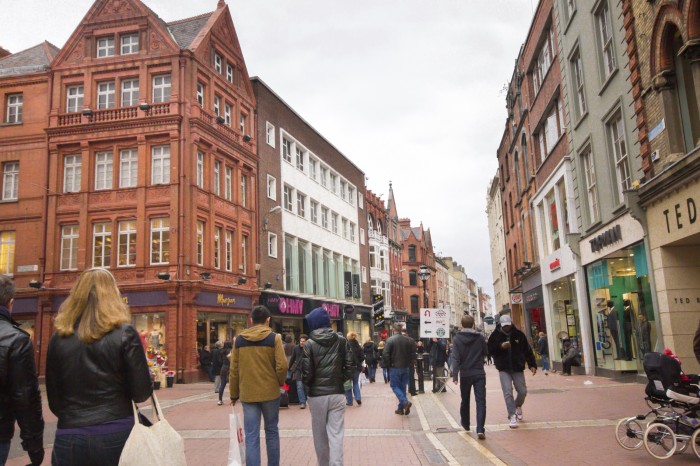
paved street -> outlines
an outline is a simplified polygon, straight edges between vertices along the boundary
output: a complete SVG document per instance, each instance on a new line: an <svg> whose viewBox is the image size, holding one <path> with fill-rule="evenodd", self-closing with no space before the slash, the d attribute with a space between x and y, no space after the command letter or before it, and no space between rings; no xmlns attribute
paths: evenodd
<svg viewBox="0 0 700 466"><path fill-rule="evenodd" d="M584 464L656 464L644 449L632 452L619 448L614 437L614 425L619 418L644 412L643 384L622 383L599 377L527 374L529 393L524 409L525 420L517 430L508 428L505 408L495 367L487 366L487 440L477 441L474 432L466 433L459 426L459 396L455 385L449 384L447 393L435 395L430 392L430 383L426 383L426 393L413 398L414 407L409 416L399 416L393 413L396 403L388 385L383 384L380 373L377 382L363 388L363 406L348 408L346 414L345 465L424 465L435 464L466 465L489 464L529 465ZM158 391L158 397L165 409L167 420L185 437L188 465L226 465L228 446L228 405L218 406L209 384L191 384ZM282 465L315 465L309 410L293 406L281 411ZM50 450L56 421L45 406L47 456L44 464L50 464ZM28 461L15 440L8 466L26 465ZM694 454L687 452L674 458L673 464L696 464Z"/></svg>

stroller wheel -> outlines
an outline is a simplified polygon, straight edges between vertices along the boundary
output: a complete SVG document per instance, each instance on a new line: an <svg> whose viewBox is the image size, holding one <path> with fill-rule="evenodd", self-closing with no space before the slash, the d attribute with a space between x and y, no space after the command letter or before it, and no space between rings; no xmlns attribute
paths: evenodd
<svg viewBox="0 0 700 466"><path fill-rule="evenodd" d="M617 443L623 448L627 450L635 450L641 448L643 444L643 436L646 428L634 417L630 418L622 418L617 424L615 432Z"/></svg>
<svg viewBox="0 0 700 466"><path fill-rule="evenodd" d="M693 452L699 460L700 458L700 429L696 429L693 434L689 443L691 444Z"/></svg>
<svg viewBox="0 0 700 466"><path fill-rule="evenodd" d="M644 445L648 453L655 458L661 460L670 458L675 452L677 445L675 434L670 427L661 423L655 422L648 425L643 440Z"/></svg>

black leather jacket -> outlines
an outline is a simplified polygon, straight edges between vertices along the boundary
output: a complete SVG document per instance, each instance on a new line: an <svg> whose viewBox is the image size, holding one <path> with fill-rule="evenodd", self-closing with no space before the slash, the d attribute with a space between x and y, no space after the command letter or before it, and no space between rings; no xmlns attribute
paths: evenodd
<svg viewBox="0 0 700 466"><path fill-rule="evenodd" d="M152 392L152 384L143 347L136 329L128 324L123 324L91 344L84 344L75 333L67 338L54 334L49 342L46 370L46 387L50 410L58 417L58 428L84 427L133 416L131 401L142 402L148 399Z"/></svg>
<svg viewBox="0 0 700 466"><path fill-rule="evenodd" d="M34 451L43 448L43 435L44 423L42 415L41 401L34 359L34 351L29 335L19 328L18 324L8 317L5 312L9 313L6 308L0 307L0 338L0 442L9 442L13 438L15 419L19 425L23 448L27 451Z"/></svg>
<svg viewBox="0 0 700 466"><path fill-rule="evenodd" d="M355 368L354 358L344 338L339 336L331 328L323 328L312 331L303 348L303 354L301 362L301 372L306 394L311 397L345 393L343 385L346 380L352 379Z"/></svg>
<svg viewBox="0 0 700 466"><path fill-rule="evenodd" d="M384 367L391 368L408 368L413 364L416 358L417 346L413 339L403 334L395 334L387 340L382 356Z"/></svg>

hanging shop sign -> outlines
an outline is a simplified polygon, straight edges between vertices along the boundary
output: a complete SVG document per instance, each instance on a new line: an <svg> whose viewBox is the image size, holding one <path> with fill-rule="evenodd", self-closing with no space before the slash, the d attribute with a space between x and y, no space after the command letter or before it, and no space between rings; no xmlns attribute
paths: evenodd
<svg viewBox="0 0 700 466"><path fill-rule="evenodd" d="M522 293L511 293L511 304L522 304L523 300L523 298Z"/></svg>
<svg viewBox="0 0 700 466"><path fill-rule="evenodd" d="M559 258L557 258L549 264L549 268L551 272L552 271L559 270L561 267L561 262Z"/></svg>

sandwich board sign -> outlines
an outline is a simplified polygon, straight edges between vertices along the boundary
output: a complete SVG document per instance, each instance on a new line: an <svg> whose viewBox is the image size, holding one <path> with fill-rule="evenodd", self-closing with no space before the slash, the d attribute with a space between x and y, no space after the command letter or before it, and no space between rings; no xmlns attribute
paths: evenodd
<svg viewBox="0 0 700 466"><path fill-rule="evenodd" d="M449 313L446 309L422 308L420 311L420 327L419 338L449 338Z"/></svg>

